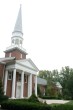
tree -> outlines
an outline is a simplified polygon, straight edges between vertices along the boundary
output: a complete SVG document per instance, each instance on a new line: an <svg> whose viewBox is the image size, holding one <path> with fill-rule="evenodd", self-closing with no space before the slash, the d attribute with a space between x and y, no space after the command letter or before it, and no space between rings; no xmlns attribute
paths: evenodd
<svg viewBox="0 0 73 110"><path fill-rule="evenodd" d="M50 97L54 96L57 96L57 92L58 94L56 87L56 82L59 81L59 77L58 70L49 71L47 70L43 70L39 71L39 72L38 76L47 80L46 94L47 95L52 96Z"/></svg>
<svg viewBox="0 0 73 110"><path fill-rule="evenodd" d="M73 99L73 69L68 67L67 65L65 68L64 66L60 72L60 82L62 86L63 96L64 98L69 99Z"/></svg>

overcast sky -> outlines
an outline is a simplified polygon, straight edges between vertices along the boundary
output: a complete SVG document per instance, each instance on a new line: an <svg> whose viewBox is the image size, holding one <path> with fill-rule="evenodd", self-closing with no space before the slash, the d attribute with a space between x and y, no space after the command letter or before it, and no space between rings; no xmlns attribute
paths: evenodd
<svg viewBox="0 0 73 110"><path fill-rule="evenodd" d="M28 54L29 54L27 58L31 58L32 60L40 70L46 70L61 69L61 67L68 66L72 67L73 69L73 0L0 0L0 57L4 57L4 52L3 52L6 48L7 47L11 45L11 40L12 34L19 9L21 3L22 5L22 14L23 26L23 30L24 36L23 34L24 42L23 47L27 50Z"/></svg>

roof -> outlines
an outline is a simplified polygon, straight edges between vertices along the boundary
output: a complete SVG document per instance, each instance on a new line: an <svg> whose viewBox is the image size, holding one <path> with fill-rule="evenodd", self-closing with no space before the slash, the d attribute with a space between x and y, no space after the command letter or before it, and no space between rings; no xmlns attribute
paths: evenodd
<svg viewBox="0 0 73 110"><path fill-rule="evenodd" d="M4 64L4 65L8 62L15 60L15 57L7 57L3 58L0 58L0 64Z"/></svg>
<svg viewBox="0 0 73 110"><path fill-rule="evenodd" d="M61 84L58 82L56 82L56 87L61 88L62 88Z"/></svg>
<svg viewBox="0 0 73 110"><path fill-rule="evenodd" d="M21 52L25 53L27 55L28 54L24 48L17 45L11 45L9 48L8 46L4 52L8 52L12 51L16 49L20 51Z"/></svg>
<svg viewBox="0 0 73 110"><path fill-rule="evenodd" d="M4 58L0 58L0 62L2 62L10 60L14 60L16 58L14 57L6 57Z"/></svg>
<svg viewBox="0 0 73 110"><path fill-rule="evenodd" d="M23 34L22 29L22 17L21 8L21 4L20 7L19 11L15 25L13 33L17 32L21 32L19 33Z"/></svg>
<svg viewBox="0 0 73 110"><path fill-rule="evenodd" d="M16 60L16 64L17 63L21 65L31 69L36 71L37 73L39 70L37 67L29 57L28 59L26 59Z"/></svg>
<svg viewBox="0 0 73 110"><path fill-rule="evenodd" d="M37 84L43 85L47 85L47 80L39 77L37 77Z"/></svg>

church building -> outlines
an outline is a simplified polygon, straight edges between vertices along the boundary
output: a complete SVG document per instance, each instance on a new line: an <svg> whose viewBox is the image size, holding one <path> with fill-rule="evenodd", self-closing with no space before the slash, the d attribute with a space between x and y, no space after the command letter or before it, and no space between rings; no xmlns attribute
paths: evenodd
<svg viewBox="0 0 73 110"><path fill-rule="evenodd" d="M21 5L19 11L16 22L14 29L12 33L11 42L11 46L7 47L5 51L3 52L5 52L5 56L4 58L0 58L0 79L2 79L3 86L4 90L4 95L6 95L10 98L14 99L17 98L23 98L27 97L27 98L31 96L34 92L37 97L37 73L39 70L30 58L27 59L26 57L27 53L25 49L22 47L23 43L23 39L22 24L22 20ZM44 90L44 87L46 84L45 85L43 84L44 85L43 88ZM39 85L39 82L38 83Z"/></svg>

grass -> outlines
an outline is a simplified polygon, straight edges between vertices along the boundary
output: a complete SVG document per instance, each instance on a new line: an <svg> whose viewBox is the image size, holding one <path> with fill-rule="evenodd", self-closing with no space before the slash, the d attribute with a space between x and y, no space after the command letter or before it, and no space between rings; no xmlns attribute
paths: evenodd
<svg viewBox="0 0 73 110"><path fill-rule="evenodd" d="M71 100L67 103L65 104L68 104L73 105L73 100Z"/></svg>

